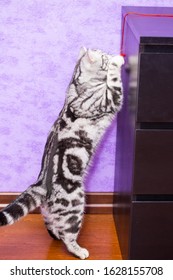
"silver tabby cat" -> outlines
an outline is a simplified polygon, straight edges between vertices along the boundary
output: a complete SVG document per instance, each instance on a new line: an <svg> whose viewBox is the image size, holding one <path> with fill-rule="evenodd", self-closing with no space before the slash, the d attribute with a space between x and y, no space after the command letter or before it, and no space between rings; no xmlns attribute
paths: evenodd
<svg viewBox="0 0 173 280"><path fill-rule="evenodd" d="M77 237L79 233L84 213L85 198L84 193L84 179L89 163L102 136L106 129L122 106L123 99L121 77L121 67L124 62L123 57L109 55L104 53L99 50L93 50L82 48L75 68L73 76L67 91L65 103L63 108L53 126L48 137L43 156L41 170L36 183L30 186L13 202L0 212L0 226L11 224L35 209L40 206L48 232L53 238L62 240L70 252L82 259L88 258L89 254L88 250L79 246L77 242Z"/></svg>

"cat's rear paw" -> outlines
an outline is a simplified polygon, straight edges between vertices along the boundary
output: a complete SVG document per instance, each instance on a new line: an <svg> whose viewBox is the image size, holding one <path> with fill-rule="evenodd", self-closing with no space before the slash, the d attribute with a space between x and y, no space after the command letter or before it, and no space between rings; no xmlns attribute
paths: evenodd
<svg viewBox="0 0 173 280"><path fill-rule="evenodd" d="M81 259L85 259L89 257L89 253L87 249L83 248L81 248L78 253L78 257Z"/></svg>
<svg viewBox="0 0 173 280"><path fill-rule="evenodd" d="M69 252L73 253L73 254L81 259L85 259L89 257L89 253L87 249L80 247L75 240L69 242L69 240L65 240L65 242L64 242L66 245Z"/></svg>

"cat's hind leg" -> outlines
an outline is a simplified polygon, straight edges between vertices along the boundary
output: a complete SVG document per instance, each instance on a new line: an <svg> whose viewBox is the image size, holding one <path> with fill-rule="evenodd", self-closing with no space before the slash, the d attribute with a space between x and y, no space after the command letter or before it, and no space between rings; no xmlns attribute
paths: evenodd
<svg viewBox="0 0 173 280"><path fill-rule="evenodd" d="M78 243L77 244L77 239L81 226L83 213L79 212L81 213L68 215L68 216L65 221L63 231L62 228L60 233L59 231L59 236L66 246L68 251L72 253L78 257L82 259L88 258L89 257L89 253L87 249L80 247Z"/></svg>
<svg viewBox="0 0 173 280"><path fill-rule="evenodd" d="M57 218L56 217L53 221L45 222L48 232L53 239L57 240L61 239L64 243L66 246L67 250L76 256L82 259L88 258L89 254L88 250L79 246L77 242L77 239L80 228L81 222L82 221L78 222L77 220L72 222L73 219L74 219L74 215L69 218L68 216L68 220L65 221L64 217L57 222ZM68 221L72 221L71 225L68 224Z"/></svg>
<svg viewBox="0 0 173 280"><path fill-rule="evenodd" d="M50 236L55 240L60 240L59 235L55 234L54 233L53 231L47 228L47 230Z"/></svg>
<svg viewBox="0 0 173 280"><path fill-rule="evenodd" d="M72 217L68 217L68 220L64 221L64 219L59 219L59 223L57 223L57 218L56 218L51 221L46 221L45 223L48 232L53 239L57 240L61 239L64 243L68 251L70 252L81 259L83 259L88 258L89 254L88 250L79 246L78 242L77 244L77 239L80 228L81 222L75 221L74 216L70 216ZM72 222L71 223L71 225L68 225L68 221ZM63 227L62 225L63 223Z"/></svg>
<svg viewBox="0 0 173 280"><path fill-rule="evenodd" d="M57 217L55 221L55 219L54 215L51 214L47 205L47 203L46 203L42 205L41 210L41 211L44 221L47 231L51 237L55 240L60 240L59 234L57 228L54 226L54 222L56 225L57 221Z"/></svg>
<svg viewBox="0 0 173 280"><path fill-rule="evenodd" d="M74 237L74 236L67 236L69 235L65 236L64 240L63 240L69 252L70 252L81 259L85 259L89 257L89 253L87 249L85 248L80 247L75 238Z"/></svg>

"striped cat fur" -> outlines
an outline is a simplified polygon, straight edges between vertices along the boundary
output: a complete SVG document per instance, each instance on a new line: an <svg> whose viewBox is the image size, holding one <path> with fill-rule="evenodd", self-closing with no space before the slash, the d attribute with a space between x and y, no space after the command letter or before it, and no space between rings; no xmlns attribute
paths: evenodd
<svg viewBox="0 0 173 280"><path fill-rule="evenodd" d="M42 160L41 170L36 183L30 186L13 202L0 212L0 226L9 225L26 215L37 207L41 207L41 211L48 231L51 236L56 239L61 239L65 244L69 252L82 259L88 258L89 254L88 250L79 246L77 242L77 237L80 230L83 218L85 202L84 187L84 178L87 172L87 168L94 154L96 148L106 129L122 106L123 100L121 77L121 67L124 62L123 57L108 55L99 50L94 50L81 48L73 76L68 88L65 101L64 106L53 126L47 140Z"/></svg>

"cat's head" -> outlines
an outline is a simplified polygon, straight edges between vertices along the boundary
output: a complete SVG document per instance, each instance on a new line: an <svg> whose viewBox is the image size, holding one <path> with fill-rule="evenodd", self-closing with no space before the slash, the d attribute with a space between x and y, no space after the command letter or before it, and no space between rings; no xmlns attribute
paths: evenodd
<svg viewBox="0 0 173 280"><path fill-rule="evenodd" d="M122 56L115 56L106 54L99 50L94 50L82 48L80 52L78 61L75 69L73 78L69 88L68 99L68 107L75 117L84 117L89 118L102 116L106 114L114 114L121 109L123 97L122 93L121 72L121 67L124 63L124 60Z"/></svg>

